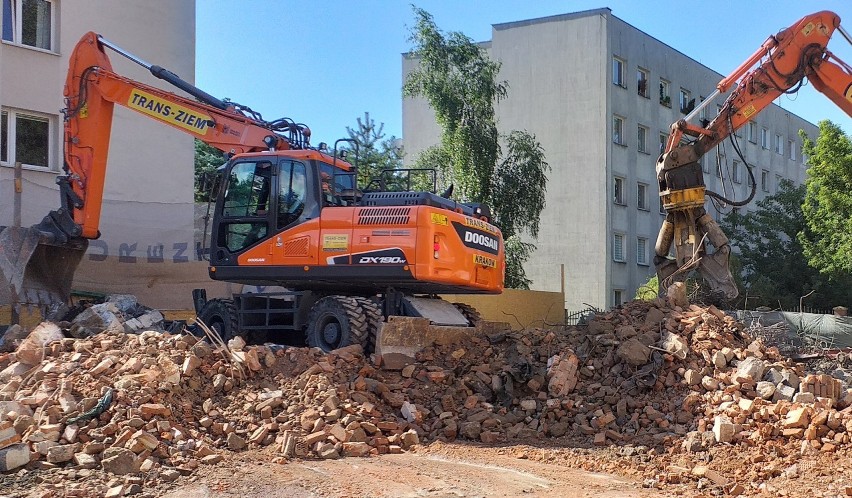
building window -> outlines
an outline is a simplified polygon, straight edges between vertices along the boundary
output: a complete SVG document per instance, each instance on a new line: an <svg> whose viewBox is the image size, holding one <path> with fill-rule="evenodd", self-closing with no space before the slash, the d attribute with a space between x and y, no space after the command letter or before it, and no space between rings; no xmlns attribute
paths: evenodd
<svg viewBox="0 0 852 498"><path fill-rule="evenodd" d="M775 191L776 193L780 191L782 182L784 181L784 178L780 175L776 175L775 187Z"/></svg>
<svg viewBox="0 0 852 498"><path fill-rule="evenodd" d="M662 78L660 81L659 92L660 104L671 107L670 87L670 83Z"/></svg>
<svg viewBox="0 0 852 498"><path fill-rule="evenodd" d="M769 149L769 136L768 129L766 128L762 128L761 131L760 137L761 143L761 147L764 149Z"/></svg>
<svg viewBox="0 0 852 498"><path fill-rule="evenodd" d="M648 153L647 146L647 141L648 129L640 125L638 128L638 150L641 152Z"/></svg>
<svg viewBox="0 0 852 498"><path fill-rule="evenodd" d="M699 162L700 162L702 166L702 170L705 174L709 174L710 172L710 162L705 154L704 156L700 157Z"/></svg>
<svg viewBox="0 0 852 498"><path fill-rule="evenodd" d="M613 84L622 87L626 87L625 80L624 70L625 66L625 62L621 59L617 57L613 57Z"/></svg>
<svg viewBox="0 0 852 498"><path fill-rule="evenodd" d="M649 73L646 69L639 68L637 71L637 87L638 95L649 99L650 92L649 91Z"/></svg>
<svg viewBox="0 0 852 498"><path fill-rule="evenodd" d="M615 289L613 292L613 306L618 306L622 304L623 302L623 290L619 289Z"/></svg>
<svg viewBox="0 0 852 498"><path fill-rule="evenodd" d="M648 264L648 256L647 254L648 238L638 237L637 240L637 264L647 266Z"/></svg>
<svg viewBox="0 0 852 498"><path fill-rule="evenodd" d="M768 192L769 190L768 180L769 176L769 171L767 170L762 170L761 179L761 186L763 190L763 191Z"/></svg>
<svg viewBox="0 0 852 498"><path fill-rule="evenodd" d="M624 234L615 233L613 237L613 260L616 262L625 262L624 245Z"/></svg>
<svg viewBox="0 0 852 498"><path fill-rule="evenodd" d="M613 143L624 145L624 118L617 116L613 116Z"/></svg>
<svg viewBox="0 0 852 498"><path fill-rule="evenodd" d="M648 206L647 197L647 184L639 183L637 189L637 207L641 210L649 210Z"/></svg>
<svg viewBox="0 0 852 498"><path fill-rule="evenodd" d="M775 139L774 150L777 154L782 155L783 155L783 142L782 138L780 134L775 134Z"/></svg>
<svg viewBox="0 0 852 498"><path fill-rule="evenodd" d="M748 140L753 143L757 143L757 126L755 122L749 122L748 124L747 137Z"/></svg>
<svg viewBox="0 0 852 498"><path fill-rule="evenodd" d="M53 36L55 9L51 0L3 0L3 12L2 39L14 43L53 51Z"/></svg>
<svg viewBox="0 0 852 498"><path fill-rule="evenodd" d="M52 140L54 123L51 117L20 111L3 110L0 118L2 131L2 144L0 144L0 161L8 164L20 161L24 166L49 169L52 149Z"/></svg>
<svg viewBox="0 0 852 498"><path fill-rule="evenodd" d="M723 164L727 164L726 161L725 156L721 154L718 154L716 164L716 176L721 179L723 175Z"/></svg>
<svg viewBox="0 0 852 498"><path fill-rule="evenodd" d="M664 152L666 148L666 144L668 139L668 135L665 133L660 133L659 136L660 149L659 151L660 153Z"/></svg>
<svg viewBox="0 0 852 498"><path fill-rule="evenodd" d="M624 186L624 179L619 177L615 177L613 189L614 189L613 198L615 204L625 205Z"/></svg>
<svg viewBox="0 0 852 498"><path fill-rule="evenodd" d="M750 188L754 186L753 168L750 166L748 166L747 186Z"/></svg>
<svg viewBox="0 0 852 498"><path fill-rule="evenodd" d="M736 160L734 160L732 164L732 168L733 180L736 183L741 183L741 171L740 162Z"/></svg>
<svg viewBox="0 0 852 498"><path fill-rule="evenodd" d="M8 163L8 112L3 110L0 114L0 163Z"/></svg>
<svg viewBox="0 0 852 498"><path fill-rule="evenodd" d="M663 199L662 197L658 197L659 201L659 213L665 215L666 213L666 211L664 206Z"/></svg>
<svg viewBox="0 0 852 498"><path fill-rule="evenodd" d="M680 109L681 113L687 114L693 110L695 106L695 101L690 99L691 93L684 89L680 89L679 98Z"/></svg>
<svg viewBox="0 0 852 498"><path fill-rule="evenodd" d="M796 160L795 143L793 140L789 140L788 139L787 146L789 153L789 159L794 161Z"/></svg>
<svg viewBox="0 0 852 498"><path fill-rule="evenodd" d="M699 120L701 123L701 127L706 127L709 122L706 118L706 106L701 108L699 112ZM701 104L705 100L705 96L699 96L699 101Z"/></svg>

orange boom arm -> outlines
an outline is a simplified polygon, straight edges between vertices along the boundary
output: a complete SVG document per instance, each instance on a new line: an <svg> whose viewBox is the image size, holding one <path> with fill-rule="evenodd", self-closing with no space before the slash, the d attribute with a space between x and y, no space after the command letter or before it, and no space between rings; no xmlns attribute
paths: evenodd
<svg viewBox="0 0 852 498"><path fill-rule="evenodd" d="M230 155L273 149L282 150L305 147L311 131L290 121L268 123L243 113L239 107L210 96L162 68L150 65L122 51L95 33L89 32L79 41L71 55L64 93L67 104L64 131L64 167L68 176L65 190L73 213L73 221L79 228L78 236L90 239L97 238L111 130L114 104L119 104L191 135ZM191 93L204 102L181 96L120 76L113 71L104 47L109 47L149 69L155 75ZM281 135L281 131L290 132L288 139Z"/></svg>

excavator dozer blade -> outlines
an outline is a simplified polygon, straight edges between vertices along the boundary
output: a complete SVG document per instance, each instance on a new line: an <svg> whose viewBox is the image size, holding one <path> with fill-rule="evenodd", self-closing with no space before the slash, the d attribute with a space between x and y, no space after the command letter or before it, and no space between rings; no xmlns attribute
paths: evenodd
<svg viewBox="0 0 852 498"><path fill-rule="evenodd" d="M68 244L56 244L49 241L49 237L36 228L0 227L0 305L35 305L41 307L47 307L69 302L73 276L85 252L87 245L86 241L74 241Z"/></svg>

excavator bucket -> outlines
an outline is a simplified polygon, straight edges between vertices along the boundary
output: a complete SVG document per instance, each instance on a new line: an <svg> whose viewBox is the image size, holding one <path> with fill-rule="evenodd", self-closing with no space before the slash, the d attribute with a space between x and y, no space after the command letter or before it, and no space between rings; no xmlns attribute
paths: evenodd
<svg viewBox="0 0 852 498"><path fill-rule="evenodd" d="M62 245L53 244L45 233L35 228L0 227L0 305L35 305L41 307L48 307L62 303L67 303L70 297L72 279L86 249L87 245L85 241Z"/></svg>

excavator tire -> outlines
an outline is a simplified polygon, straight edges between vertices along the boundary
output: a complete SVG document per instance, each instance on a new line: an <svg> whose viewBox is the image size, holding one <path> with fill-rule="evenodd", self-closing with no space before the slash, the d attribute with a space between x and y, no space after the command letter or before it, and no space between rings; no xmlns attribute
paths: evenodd
<svg viewBox="0 0 852 498"><path fill-rule="evenodd" d="M464 303L453 303L453 306L455 306L469 322L470 326L475 327L478 325L481 320L481 315L474 307Z"/></svg>
<svg viewBox="0 0 852 498"><path fill-rule="evenodd" d="M210 328L216 331L225 343L231 339L238 335L237 312L233 300L227 299L212 299L206 302L200 313L198 313L198 319Z"/></svg>
<svg viewBox="0 0 852 498"><path fill-rule="evenodd" d="M309 347L316 347L327 352L354 344L359 344L366 349L368 345L369 334L368 319L362 307L356 299L350 296L332 295L318 300L311 309L308 319L308 325L306 331L306 341Z"/></svg>
<svg viewBox="0 0 852 498"><path fill-rule="evenodd" d="M378 327L383 320L383 315L379 304L369 298L361 297L355 297L356 300L362 308L367 319L368 331L367 343L364 346L365 355L375 352Z"/></svg>

